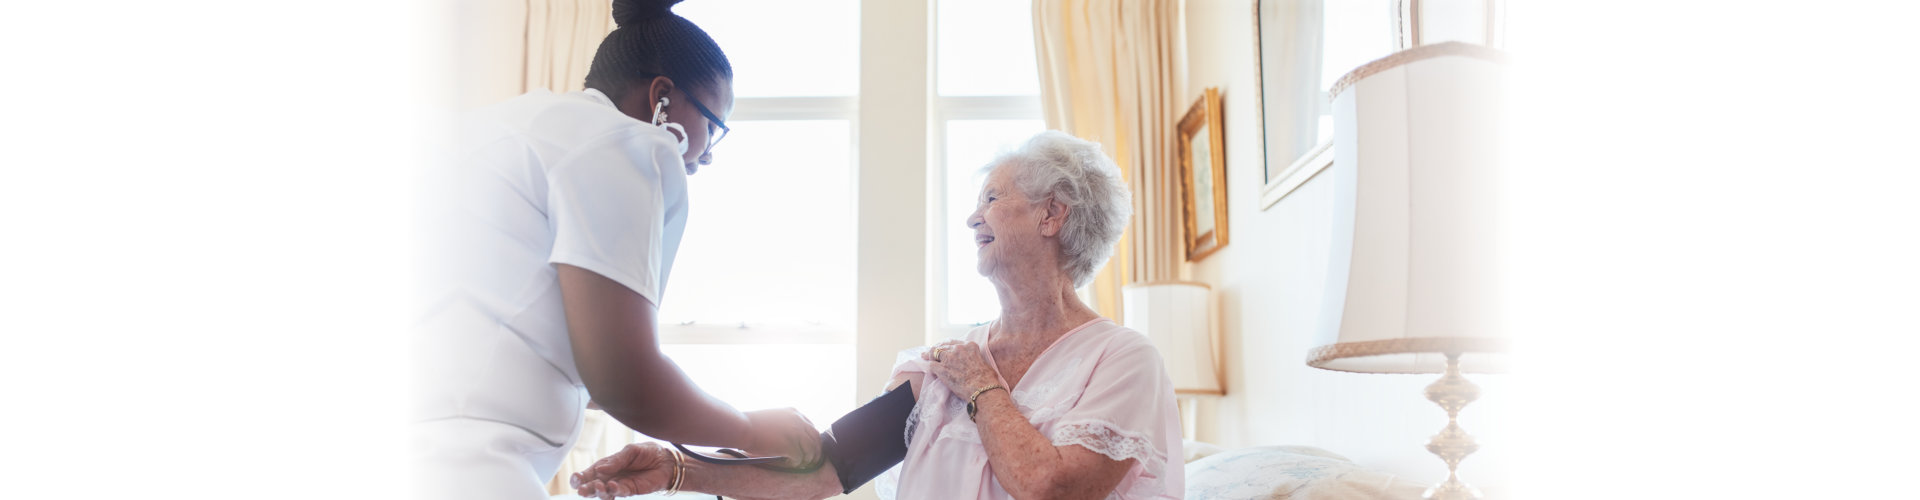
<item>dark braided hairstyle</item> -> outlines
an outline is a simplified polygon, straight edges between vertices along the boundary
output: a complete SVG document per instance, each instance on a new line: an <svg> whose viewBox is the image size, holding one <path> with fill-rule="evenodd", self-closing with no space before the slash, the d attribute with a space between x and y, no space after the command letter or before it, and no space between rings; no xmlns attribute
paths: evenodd
<svg viewBox="0 0 1920 500"><path fill-rule="evenodd" d="M585 87L599 90L617 103L636 85L648 83L656 75L667 76L684 89L709 88L719 80L732 78L731 64L717 44L699 27L669 10L682 0L613 0L612 15L617 26L599 46L585 81Z"/></svg>

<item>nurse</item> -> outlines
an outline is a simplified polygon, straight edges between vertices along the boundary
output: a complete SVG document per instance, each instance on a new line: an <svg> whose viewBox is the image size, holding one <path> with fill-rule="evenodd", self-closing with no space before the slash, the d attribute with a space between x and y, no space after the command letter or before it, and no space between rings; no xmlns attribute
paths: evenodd
<svg viewBox="0 0 1920 500"><path fill-rule="evenodd" d="M785 455L802 462L818 456L818 431L793 409L742 412L700 390L658 347L655 314L664 294L688 214L687 178L710 161L732 108L731 67L724 53L703 30L669 10L679 0L614 0L613 16L617 26L598 47L583 91L560 94L538 90L480 110L461 120L457 154L426 170L416 184L422 188L416 267L421 310L414 339L414 472L420 495L441 498L546 499L544 488L575 441L590 401L632 429L656 438L683 443L740 448L758 455Z"/></svg>

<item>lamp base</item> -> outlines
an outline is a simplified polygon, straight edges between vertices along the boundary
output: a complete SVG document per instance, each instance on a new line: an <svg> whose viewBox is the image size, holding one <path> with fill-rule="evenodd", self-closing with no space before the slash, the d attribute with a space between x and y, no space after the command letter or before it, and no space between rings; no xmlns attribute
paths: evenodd
<svg viewBox="0 0 1920 500"><path fill-rule="evenodd" d="M1426 490L1422 497L1429 500L1476 500L1482 497L1478 490L1459 480L1456 467L1465 457L1478 450L1475 440L1457 425L1457 415L1462 408L1479 397L1479 387L1462 376L1459 367L1459 352L1448 352L1445 375L1425 389L1426 397L1447 411L1450 423L1431 439L1425 448L1442 459L1448 465L1448 479Z"/></svg>
<svg viewBox="0 0 1920 500"><path fill-rule="evenodd" d="M1423 499L1434 500L1478 500L1482 498L1480 491L1460 481L1455 477L1449 477L1449 479L1426 490L1423 495Z"/></svg>

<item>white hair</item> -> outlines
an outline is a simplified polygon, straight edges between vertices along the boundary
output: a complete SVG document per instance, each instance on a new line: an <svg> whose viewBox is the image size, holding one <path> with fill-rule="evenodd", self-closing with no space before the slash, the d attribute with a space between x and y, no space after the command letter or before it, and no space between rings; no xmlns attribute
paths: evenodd
<svg viewBox="0 0 1920 500"><path fill-rule="evenodd" d="M1073 281L1076 288L1090 283L1098 270L1111 257L1132 213L1130 193L1116 164L1101 149L1098 143L1081 139L1060 131L1049 130L1038 134L1016 149L1000 155L983 169L983 175L1002 167L1013 167L1013 182L1030 201L1041 202L1050 198L1069 207L1067 218L1059 234L1062 269Z"/></svg>

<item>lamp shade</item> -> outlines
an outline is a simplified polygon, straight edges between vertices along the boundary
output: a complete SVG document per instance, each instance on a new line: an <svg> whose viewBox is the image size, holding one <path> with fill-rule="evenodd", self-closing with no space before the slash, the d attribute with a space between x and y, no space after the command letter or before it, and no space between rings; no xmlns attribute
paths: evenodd
<svg viewBox="0 0 1920 500"><path fill-rule="evenodd" d="M1214 328L1209 286L1201 283L1185 282L1152 282L1127 285L1123 290L1123 305L1125 325L1146 334L1163 358L1177 394L1224 395L1224 385L1218 349L1221 343Z"/></svg>
<svg viewBox="0 0 1920 500"><path fill-rule="evenodd" d="M1317 347L1309 351L1308 364L1317 368L1366 373L1441 373L1448 353L1460 354L1460 368L1468 373L1504 371L1505 334L1499 253L1505 54L1493 48L1454 42L1414 47L1362 66L1345 75L1333 88L1335 163L1318 176L1332 184L1334 233L1324 302L1319 313Z"/></svg>

